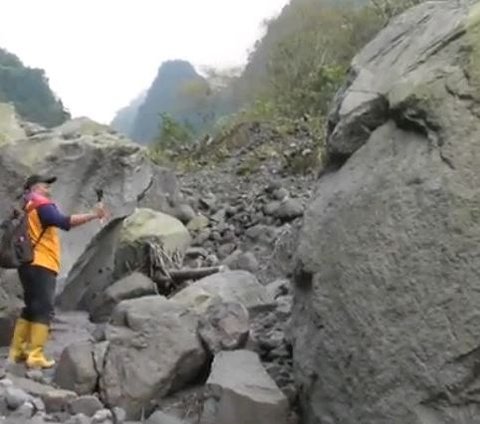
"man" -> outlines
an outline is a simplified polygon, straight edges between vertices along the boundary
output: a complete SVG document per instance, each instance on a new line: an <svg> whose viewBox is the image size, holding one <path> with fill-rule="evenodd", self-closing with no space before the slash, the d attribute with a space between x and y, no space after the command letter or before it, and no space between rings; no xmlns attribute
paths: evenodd
<svg viewBox="0 0 480 424"><path fill-rule="evenodd" d="M9 353L9 361L14 362L26 361L27 368L51 368L55 362L46 358L44 352L44 348L48 338L51 319L53 314L56 280L60 267L60 255L61 249L58 229L68 231L72 228L80 226L97 219L103 219L106 214L104 208L98 204L91 213L66 216L60 212L50 196L50 185L56 181L56 177L50 176L32 175L26 181L24 186L25 194L25 208L28 219L28 233L34 248L34 259L31 264L22 266L18 271L24 294L25 306L20 317L16 323Z"/></svg>

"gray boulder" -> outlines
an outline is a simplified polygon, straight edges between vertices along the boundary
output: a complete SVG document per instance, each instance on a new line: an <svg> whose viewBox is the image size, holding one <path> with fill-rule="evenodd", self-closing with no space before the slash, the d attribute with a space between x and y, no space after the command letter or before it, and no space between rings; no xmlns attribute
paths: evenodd
<svg viewBox="0 0 480 424"><path fill-rule="evenodd" d="M17 276L16 271L8 271L0 270L0 346L7 346L10 344L12 333L16 318L17 318L23 306L21 286Z"/></svg>
<svg viewBox="0 0 480 424"><path fill-rule="evenodd" d="M16 114L14 106L10 104L0 103L0 145L10 143L16 140L26 137L25 131L21 127L19 118Z"/></svg>
<svg viewBox="0 0 480 424"><path fill-rule="evenodd" d="M393 21L353 60L351 80L339 95L332 119L327 144L338 169L322 176L318 183L315 196L306 214L297 255L292 329L294 367L306 424L333 423L463 424L476 422L480 412L474 389L478 381L477 362L480 339L480 298L478 268L480 253L479 187L480 91L479 57L480 3L430 1L410 10ZM374 97L387 99L387 111L375 104Z"/></svg>
<svg viewBox="0 0 480 424"><path fill-rule="evenodd" d="M206 364L207 357L197 333L198 317L184 307L161 296L151 296L121 302L115 309L107 329L107 339L109 343L100 380L101 396L105 404L119 406L126 411L128 419L139 419L143 410L149 414L155 401L183 387L197 377Z"/></svg>
<svg viewBox="0 0 480 424"><path fill-rule="evenodd" d="M97 386L99 377L94 360L94 346L89 342L81 342L69 346L63 351L59 361L55 370L54 379L54 383L60 388L73 391L80 395L93 394Z"/></svg>
<svg viewBox="0 0 480 424"><path fill-rule="evenodd" d="M210 305L207 309L205 315L201 317L198 329L199 334L211 353L215 354L223 350L234 350L244 348L248 340L250 327L248 310L242 304L236 303L220 303Z"/></svg>
<svg viewBox="0 0 480 424"><path fill-rule="evenodd" d="M219 301L240 303L248 309L261 307L275 303L273 299L264 286L262 286L254 275L245 271L229 271L215 274L197 281L179 292L171 298L173 301L199 312L204 312L210 305Z"/></svg>
<svg viewBox="0 0 480 424"><path fill-rule="evenodd" d="M99 399L95 396L89 395L91 396L82 396L78 398L73 400L69 405L69 412L73 415L82 414L88 417L93 417L99 410L103 409L103 406Z"/></svg>
<svg viewBox="0 0 480 424"><path fill-rule="evenodd" d="M134 271L149 273L151 246L161 247L166 255L171 256L176 254L183 255L190 243L191 239L188 231L180 221L169 215L149 209L138 209L126 219L113 221L94 239L74 267L68 277L63 291L57 298L57 305L64 310L78 309L93 312L98 304L102 302L104 296L103 292L120 279Z"/></svg>
<svg viewBox="0 0 480 424"><path fill-rule="evenodd" d="M157 290L155 283L150 279L141 273L135 272L121 279L109 287L96 298L92 307L90 315L91 322L104 322L108 320L115 306L123 300L126 300L156 294Z"/></svg>
<svg viewBox="0 0 480 424"><path fill-rule="evenodd" d="M161 411L156 411L146 420L146 424L184 424L184 421L181 420L175 417L166 414Z"/></svg>
<svg viewBox="0 0 480 424"><path fill-rule="evenodd" d="M221 352L215 357L207 384L208 393L201 420L201 424L283 424L287 423L289 405L287 399L264 369L257 354L246 350L240 350L231 352Z"/></svg>
<svg viewBox="0 0 480 424"><path fill-rule="evenodd" d="M139 205L151 204L155 209L168 211L170 207L166 197L170 194L174 195L177 190L176 179L172 172L153 165L149 160L143 148L113 133L110 128L86 119L75 119L59 127L27 138L23 137L5 144L0 143L0 195L2 199L0 206L0 218L5 216L16 196L20 194L23 181L26 175L36 172L43 172L56 175L59 180L53 187L53 196L62 210L68 214L90 210L96 201L95 188L104 189L105 203L112 214L113 219L130 214ZM81 229L68 232L61 232L62 246L62 268L59 276L64 277L92 239L102 229L102 223L92 222Z"/></svg>

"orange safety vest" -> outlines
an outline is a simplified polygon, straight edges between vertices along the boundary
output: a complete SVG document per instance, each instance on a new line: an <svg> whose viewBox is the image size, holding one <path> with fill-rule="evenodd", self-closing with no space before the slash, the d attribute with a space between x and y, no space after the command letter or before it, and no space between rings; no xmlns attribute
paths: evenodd
<svg viewBox="0 0 480 424"><path fill-rule="evenodd" d="M30 239L35 246L34 251L34 259L31 265L41 266L58 274L60 269L61 251L61 247L59 233L56 227L50 226L45 229L42 225L37 209L41 206L54 203L45 197L35 196L29 201L28 201L25 208L27 213L28 221L28 232Z"/></svg>

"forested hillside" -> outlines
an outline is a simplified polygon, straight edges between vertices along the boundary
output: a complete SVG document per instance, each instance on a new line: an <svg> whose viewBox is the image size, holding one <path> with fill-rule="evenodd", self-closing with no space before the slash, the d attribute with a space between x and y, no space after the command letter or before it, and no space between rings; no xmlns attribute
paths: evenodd
<svg viewBox="0 0 480 424"><path fill-rule="evenodd" d="M408 7L421 2L420 0L291 0L278 16L265 22L265 35L253 47L246 65L240 75L219 70L211 71L209 75L200 76L189 63L180 61L168 62L162 65L144 103L135 111L136 118L128 131L121 129L137 141L151 143L153 148L160 149L190 142L203 138L206 133L214 135L241 122L258 121L275 122L283 127L296 126L298 119L308 126L321 147L326 114L334 94L345 80L351 59L391 18ZM113 124L118 129L119 114ZM213 84L220 79L221 84Z"/></svg>
<svg viewBox="0 0 480 424"><path fill-rule="evenodd" d="M69 118L69 114L64 107L61 101L57 98L49 87L49 83L44 71L40 69L25 67L18 57L10 53L3 49L0 49L0 102L9 102L13 104L18 114L28 121L40 124L47 127L52 127L60 124Z"/></svg>

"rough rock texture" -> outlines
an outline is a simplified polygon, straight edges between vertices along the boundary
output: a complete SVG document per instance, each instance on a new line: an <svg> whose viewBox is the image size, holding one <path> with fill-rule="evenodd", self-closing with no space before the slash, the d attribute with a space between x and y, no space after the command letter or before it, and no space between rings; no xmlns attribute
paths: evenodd
<svg viewBox="0 0 480 424"><path fill-rule="evenodd" d="M0 103L0 145L12 142L12 141L26 137L26 135L20 124L19 120L16 115L14 106L8 104Z"/></svg>
<svg viewBox="0 0 480 424"><path fill-rule="evenodd" d="M144 296L152 295L156 294L157 290L155 283L150 279L141 273L135 272L121 279L108 288L97 297L95 299L91 311L90 317L93 322L104 322L108 320L115 306L123 300L133 299Z"/></svg>
<svg viewBox="0 0 480 424"><path fill-rule="evenodd" d="M146 156L144 149L115 134L109 128L85 119L77 119L68 122L59 127L8 143L0 147L0 196L2 200L0 207L0 218L10 209L10 204L21 191L22 183L27 174L40 171L57 175L60 181L52 187L53 196L65 213L73 213L90 210L97 200L95 189L100 188L104 190L104 200L114 218L128 215L136 206L149 203L159 210L169 210L170 206L167 197L174 197L177 190L176 178L171 172L153 165ZM79 231L61 232L62 244L62 263L61 276L65 276L92 238L103 227L97 222L91 222Z"/></svg>
<svg viewBox="0 0 480 424"><path fill-rule="evenodd" d="M146 424L182 424L185 423L181 420L175 417L166 414L161 411L157 411L149 417L146 421Z"/></svg>
<svg viewBox="0 0 480 424"><path fill-rule="evenodd" d="M233 303L219 303L210 305L207 309L205 315L201 317L199 324L198 331L201 338L212 354L215 354L223 350L234 350L244 348L247 343L250 329L249 314L245 306L239 303Z"/></svg>
<svg viewBox="0 0 480 424"><path fill-rule="evenodd" d="M225 302L236 302L241 304L247 308L252 308L259 307L273 303L273 299L264 287L258 281L254 275L245 271L229 271L211 275L196 282L182 290L171 298L174 301L187 307L192 308L198 312L203 312L212 304L219 300Z"/></svg>
<svg viewBox="0 0 480 424"><path fill-rule="evenodd" d="M229 352L221 352L215 357L207 384L210 394L205 404L201 424L270 424L274 423L279 424L287 423L288 413L288 401L265 371L257 355L253 352L243 350Z"/></svg>
<svg viewBox="0 0 480 424"><path fill-rule="evenodd" d="M11 339L11 335L16 317L19 315L20 311L23 306L20 281L18 281L18 277L15 271L10 271L0 270L0 346L9 346Z"/></svg>
<svg viewBox="0 0 480 424"><path fill-rule="evenodd" d="M339 169L320 178L314 200L308 209L297 255L295 306L292 329L296 372L306 424L335 423L458 424L474 422L480 413L478 368L480 341L480 293L478 289L480 250L480 199L478 195L480 159L480 3L431 1L414 8L393 21L355 59L349 85L339 93L330 124L329 150Z"/></svg>
<svg viewBox="0 0 480 424"><path fill-rule="evenodd" d="M73 391L80 395L84 395L94 393L98 383L99 378L94 359L94 348L92 344L88 342L81 342L69 346L63 351L58 364L55 370L54 383L60 388Z"/></svg>
<svg viewBox="0 0 480 424"><path fill-rule="evenodd" d="M115 309L110 324L107 329L107 339L109 343L106 354L100 384L102 398L107 405L119 406L125 409L128 418L139 419L144 407L146 413L150 412L155 401L182 387L196 378L206 364L206 353L197 335L198 317L176 303L168 300L161 296L151 296L138 299L123 301Z"/></svg>
<svg viewBox="0 0 480 424"><path fill-rule="evenodd" d="M176 253L183 254L189 245L191 239L188 231L180 221L169 215L148 209L137 209L134 213L124 220L112 221L91 243L74 267L68 277L63 291L57 298L57 304L63 310L79 309L93 312L98 304L102 302L103 291L123 277L133 271L148 271L144 269L149 263L149 243L158 244L169 256Z"/></svg>

